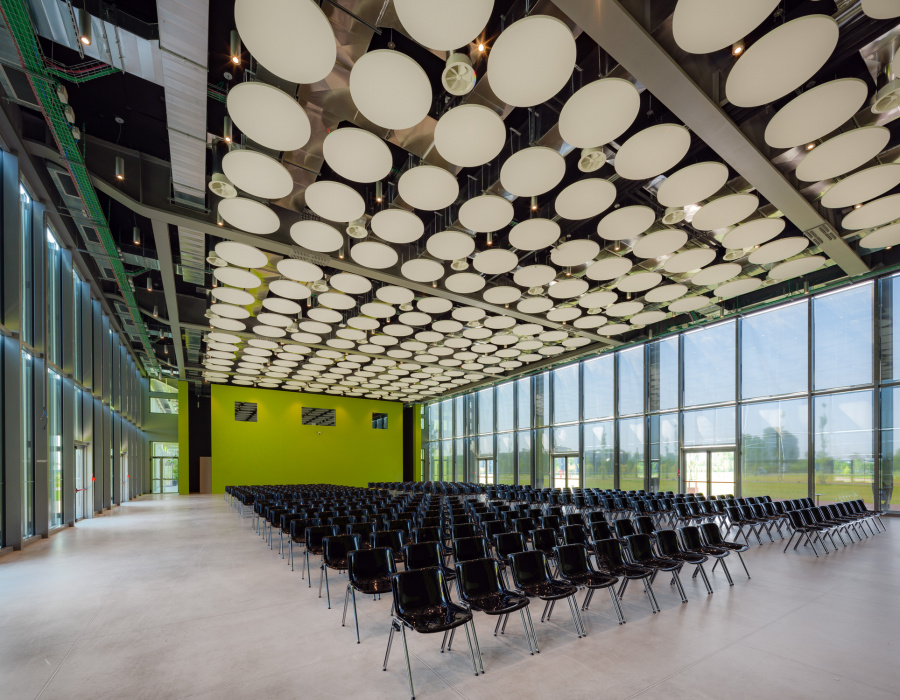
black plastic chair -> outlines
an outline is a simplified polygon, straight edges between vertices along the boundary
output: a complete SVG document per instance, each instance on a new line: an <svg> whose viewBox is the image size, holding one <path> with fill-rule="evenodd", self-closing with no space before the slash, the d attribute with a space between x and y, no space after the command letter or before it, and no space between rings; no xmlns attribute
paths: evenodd
<svg viewBox="0 0 900 700"><path fill-rule="evenodd" d="M473 620L471 611L451 602L443 572L438 567L400 572L392 575L391 582L394 601L394 608L383 669L386 670L394 634L400 632L404 648L411 699L415 697L405 631L408 627L412 631L425 634L444 633L445 643L449 632L459 627L465 628L475 675L480 674L474 653L478 644L474 624L470 635L469 627Z"/></svg>
<svg viewBox="0 0 900 700"><path fill-rule="evenodd" d="M687 564L696 565L692 578L696 578L697 574L700 574L708 594L713 592L703 566L709 559L706 555L691 548L681 549L675 530L666 530L655 531L654 536L658 551L660 556Z"/></svg>
<svg viewBox="0 0 900 700"><path fill-rule="evenodd" d="M556 549L558 542L556 533L553 529L545 528L539 528L532 531L532 549L544 552L550 562L556 567L557 556Z"/></svg>
<svg viewBox="0 0 900 700"><path fill-rule="evenodd" d="M682 562L655 555L652 549L652 541L650 536L642 534L634 534L626 537L625 542L631 559L634 563L654 570L654 575L651 579L651 583L659 571L672 572L673 581L677 588L683 603L688 602L678 573L682 566Z"/></svg>
<svg viewBox="0 0 900 700"><path fill-rule="evenodd" d="M577 604L573 601L578 588L572 583L553 579L549 569L548 561L543 552L531 550L511 554L508 559L516 588L528 597L536 597L546 602L541 618L541 623L550 619L552 608L557 600L566 599L569 604L578 637L580 638L586 634Z"/></svg>
<svg viewBox="0 0 900 700"><path fill-rule="evenodd" d="M518 610L521 616L531 655L539 650L528 606L530 600L525 596L514 593L506 589L501 578L499 564L491 557L462 562L456 565L456 582L459 600L470 609L498 617L493 636L497 636L498 628L503 635L510 614Z"/></svg>
<svg viewBox="0 0 900 700"><path fill-rule="evenodd" d="M443 572L446 579L452 581L455 577L455 571L444 564L443 554L443 550L439 542L422 542L406 545L403 549L403 554L406 570L421 569L435 567L440 568Z"/></svg>
<svg viewBox="0 0 900 700"><path fill-rule="evenodd" d="M708 557L712 557L716 559L713 570L720 562L730 587L734 585L730 572L724 559L729 555L731 550L721 547L705 544L701 536L701 529L696 526L687 526L679 529L678 532L681 538L682 549L685 551L702 555ZM696 569L692 577L696 577L697 573ZM708 523L705 525L716 525L713 523ZM716 528L718 532L718 526Z"/></svg>
<svg viewBox="0 0 900 700"><path fill-rule="evenodd" d="M470 560L490 557L488 542L482 537L468 537L452 541L452 546L454 561L457 563Z"/></svg>
<svg viewBox="0 0 900 700"><path fill-rule="evenodd" d="M749 549L749 545L743 545L737 542L730 542L723 539L721 532L715 524L708 523L701 526L701 531L708 546L729 550L736 553L741 563L749 580L751 578L743 559L741 553ZM715 564L722 563L724 568L724 559L718 559ZM714 565L713 570L714 571L716 565Z"/></svg>
<svg viewBox="0 0 900 700"><path fill-rule="evenodd" d="M622 582L617 592L617 597L622 600L629 581L634 580L641 580L646 594L651 604L651 609L654 614L660 610L654 594L650 580L653 575L653 570L646 567L631 564L624 561L620 542L616 538L592 542L594 549L598 568L601 572L620 577Z"/></svg>
<svg viewBox="0 0 900 700"><path fill-rule="evenodd" d="M377 531L370 534L370 546L374 548L389 547L392 551L396 562L403 563L403 546L406 544L407 534L404 530L385 530L383 531Z"/></svg>
<svg viewBox="0 0 900 700"><path fill-rule="evenodd" d="M305 544L305 534L306 528L313 525L312 521L308 519L298 518L290 521L290 531L289 544L290 562L291 570L294 571L294 559L293 550L294 544Z"/></svg>
<svg viewBox="0 0 900 700"><path fill-rule="evenodd" d="M348 601L348 597L352 597L355 627L357 643L360 643L356 598L355 594L356 590L365 595L379 596L391 589L391 576L397 572L391 548L375 548L350 551L347 556L349 581L346 590L342 623L343 627L345 623Z"/></svg>
<svg viewBox="0 0 900 700"><path fill-rule="evenodd" d="M462 524L452 525L450 531L452 540L454 540L479 536L481 534L479 531L478 526L473 523L464 523Z"/></svg>
<svg viewBox="0 0 900 700"><path fill-rule="evenodd" d="M593 542L601 540L616 539L613 534L608 523L604 520L591 522L589 524L590 541Z"/></svg>
<svg viewBox="0 0 900 700"><path fill-rule="evenodd" d="M639 534L646 534L652 536L657 529L651 516L647 515L642 515L635 518L633 522L635 530Z"/></svg>
<svg viewBox="0 0 900 700"><path fill-rule="evenodd" d="M305 543L305 549L304 549L308 587L311 587L311 579L309 558L310 554L323 556L324 550L324 537L336 536L340 534L340 526L323 525L318 526L311 526L306 528L304 537Z"/></svg>
<svg viewBox="0 0 900 700"><path fill-rule="evenodd" d="M624 625L625 619L615 592L615 585L619 582L617 577L600 573L592 568L588 559L586 548L580 544L556 546L559 574L562 579L571 583L578 587L584 587L588 589L581 606L581 610L588 610L593 596L596 590L604 588L608 589L619 623Z"/></svg>
<svg viewBox="0 0 900 700"><path fill-rule="evenodd" d="M346 571L348 567L347 558L349 552L360 549L362 539L361 535L351 534L325 537L323 541L323 560L321 568L322 575L320 576L319 599L321 597L322 582L324 578L328 610L330 607L330 591L328 583L328 569L333 569L339 571Z"/></svg>

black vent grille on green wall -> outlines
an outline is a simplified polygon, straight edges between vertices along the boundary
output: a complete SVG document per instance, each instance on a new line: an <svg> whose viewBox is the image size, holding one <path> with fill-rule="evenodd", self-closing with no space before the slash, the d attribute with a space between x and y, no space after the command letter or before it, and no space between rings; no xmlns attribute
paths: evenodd
<svg viewBox="0 0 900 700"><path fill-rule="evenodd" d="M325 409L302 407L302 425L327 426L336 426L336 413L334 409Z"/></svg>

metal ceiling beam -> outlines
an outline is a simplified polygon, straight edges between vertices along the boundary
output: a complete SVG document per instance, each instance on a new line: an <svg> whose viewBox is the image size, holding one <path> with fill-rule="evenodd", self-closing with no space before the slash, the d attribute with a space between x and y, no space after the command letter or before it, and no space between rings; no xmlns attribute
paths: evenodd
<svg viewBox="0 0 900 700"><path fill-rule="evenodd" d="M617 0L555 0L555 4L667 107L677 117L776 207L799 229L849 275L865 274L870 269L841 238L837 232L752 143L729 117L701 89Z"/></svg>
<svg viewBox="0 0 900 700"><path fill-rule="evenodd" d="M185 366L184 353L179 316L177 294L168 225L164 222L151 218L151 222L155 245L159 261L164 294L179 375L179 379L185 380Z"/></svg>

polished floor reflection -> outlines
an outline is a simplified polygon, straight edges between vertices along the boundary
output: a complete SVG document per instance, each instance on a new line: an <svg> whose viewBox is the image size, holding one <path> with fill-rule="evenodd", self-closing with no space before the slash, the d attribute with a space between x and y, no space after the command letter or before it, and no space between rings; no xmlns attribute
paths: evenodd
<svg viewBox="0 0 900 700"><path fill-rule="evenodd" d="M0 693L5 700L32 698L234 698L409 697L401 649L394 649L387 672L380 671L387 639L389 600L358 599L362 644L355 645L353 626L340 628L341 604L328 611L324 600L281 560L219 496L147 496L0 560ZM782 553L779 543L755 546L745 555L753 580L735 573L736 586L728 589L720 570L711 576L714 594L707 596L699 579L682 576L689 602L686 606L662 579L654 586L662 612L653 616L638 586L629 587L623 607L629 623L619 627L609 601L597 596L584 618L588 637L576 640L567 611L560 609L550 623L535 622L541 653L531 658L521 626L509 625L505 637L492 637L494 619L475 614L486 674L475 678L465 644L442 656L439 638L410 634L409 641L417 698L493 698L515 694L522 698L755 698L898 698L893 645L896 626L885 622L900 616L900 544L897 521L886 519L887 532L818 559L810 552Z"/></svg>

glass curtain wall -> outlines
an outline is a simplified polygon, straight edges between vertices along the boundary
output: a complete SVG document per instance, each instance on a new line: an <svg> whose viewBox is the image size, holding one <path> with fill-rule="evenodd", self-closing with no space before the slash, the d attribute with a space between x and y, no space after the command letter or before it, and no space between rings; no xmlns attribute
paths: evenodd
<svg viewBox="0 0 900 700"><path fill-rule="evenodd" d="M455 435L476 435L467 480L492 468L498 483L530 484L537 488L566 486L684 491L687 483L686 467L691 464L691 490L751 496L769 495L776 499L814 496L821 503L858 498L887 510L900 508L893 486L900 463L900 387L900 315L900 274L811 296L506 382L427 407L426 439L438 456L445 447L440 408L453 402L464 425L452 422ZM425 468L425 478L462 479L458 466L452 476Z"/></svg>

